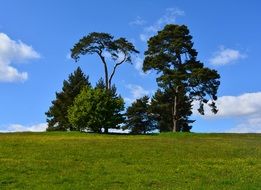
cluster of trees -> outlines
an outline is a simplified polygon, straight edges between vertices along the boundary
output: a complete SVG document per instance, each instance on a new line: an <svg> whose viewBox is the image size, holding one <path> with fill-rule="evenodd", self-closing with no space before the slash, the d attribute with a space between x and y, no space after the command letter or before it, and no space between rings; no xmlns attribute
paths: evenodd
<svg viewBox="0 0 261 190"><path fill-rule="evenodd" d="M91 86L87 78L79 67L65 82L61 92L56 93L56 97L47 113L48 130L87 130L100 133L103 131L108 134L108 129L115 128L129 129L133 133L145 133L157 129L160 131L189 132L194 121L189 119L192 113L192 103L196 100L199 104L198 112L204 115L204 104L210 106L213 113L217 113L217 108L215 102L217 99L217 91L220 83L217 71L206 67L197 58L197 52L193 47L192 37L189 33L188 28L184 25L175 25L171 24L166 26L154 36L148 40L148 48L145 52L145 57L143 65L143 72L153 70L157 71L157 76L156 80L159 88L151 99L146 96L136 100L124 113L124 100L116 93L116 88L112 83L113 76L120 65L126 62L132 63L131 56L135 53L139 53L132 44L124 38L114 39L114 37L106 33L91 33L78 41L71 50L71 57L77 62L81 55L90 54L96 54L100 59L104 67L104 80L100 79L94 88ZM114 63L112 71L109 72L106 58L109 56Z"/></svg>
<svg viewBox="0 0 261 190"><path fill-rule="evenodd" d="M89 81L89 77L85 76L80 67L79 67L73 72L75 73L70 74L68 80L63 81L63 86L62 91L56 94L56 99L52 103L47 113L46 111L48 126L47 131L89 131L101 133L103 129L105 133L108 133L108 129L111 128L119 129L119 124L124 123L124 116L122 113L124 109L124 103L123 98L116 93L116 87L113 85L110 90L106 89L106 85L102 79L98 81L95 87L92 87Z"/></svg>

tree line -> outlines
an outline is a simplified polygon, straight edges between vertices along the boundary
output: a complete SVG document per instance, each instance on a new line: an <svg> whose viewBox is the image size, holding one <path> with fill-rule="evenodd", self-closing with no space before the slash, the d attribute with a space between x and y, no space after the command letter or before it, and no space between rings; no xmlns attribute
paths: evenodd
<svg viewBox="0 0 261 190"><path fill-rule="evenodd" d="M46 113L48 125L47 131L63 130L78 131L90 131L100 133L108 133L109 129L128 129L133 133L138 134L145 133L157 129L161 132L166 131L180 132L178 131L188 132L191 130L193 121L188 118L192 115L192 110L193 102L197 101L199 103L198 112L204 116L205 105L208 105L213 113L217 113L217 108L215 103L217 99L217 91L220 84L220 76L216 70L205 67L203 63L196 58L198 53L193 47L192 37L187 26L170 24L166 26L154 36L148 40L148 47L145 53L145 58L143 64L143 72L153 70L157 72L156 80L158 85L158 89L152 97L145 96L136 100L124 111L124 100L117 92L116 86L112 82L115 74L120 65L124 63L132 63L132 55L139 52L132 43L123 38L115 39L111 34L94 32L85 36L76 43L71 50L71 56L77 63L82 55L93 54L97 55L100 59L104 69L104 80L102 77L93 88L89 81L89 77L84 74L79 66L63 83L62 92L56 92L56 98ZM108 56L113 63L112 71L108 71Z"/></svg>

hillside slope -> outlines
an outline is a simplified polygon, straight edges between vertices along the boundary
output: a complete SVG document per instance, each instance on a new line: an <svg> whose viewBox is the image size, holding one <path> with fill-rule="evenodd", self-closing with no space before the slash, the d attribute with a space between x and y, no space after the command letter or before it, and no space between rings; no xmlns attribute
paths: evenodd
<svg viewBox="0 0 261 190"><path fill-rule="evenodd" d="M126 135L102 135L78 133L55 133L24 133L0 134L0 189L89 189L231 189L261 189L261 134L169 134L136 136Z"/></svg>

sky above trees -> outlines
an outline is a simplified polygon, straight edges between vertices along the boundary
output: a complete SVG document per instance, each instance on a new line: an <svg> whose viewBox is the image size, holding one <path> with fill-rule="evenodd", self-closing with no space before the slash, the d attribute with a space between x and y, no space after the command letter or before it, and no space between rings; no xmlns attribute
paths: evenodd
<svg viewBox="0 0 261 190"><path fill-rule="evenodd" d="M197 120L193 125L192 131L197 132L261 132L261 76L260 53L261 29L260 12L261 2L257 0L248 1L224 0L211 2L206 0L196 1L169 0L155 1L144 0L120 1L121 0L92 2L82 0L76 1L69 0L64 2L47 0L42 2L30 0L21 1L17 0L0 0L0 92L1 96L0 103L0 131L18 131L25 130L40 131L46 128L46 118L45 114L55 96L55 91L61 91L63 80L79 66L90 78L90 82L94 85L103 74L103 69L99 59L95 56L89 55L83 56L79 62L75 63L70 57L70 50L79 39L91 32L108 32L116 38L123 37L132 42L141 53L133 57L133 65L127 63L121 66L117 72L112 82L116 84L118 91L125 100L127 107L134 100L145 95L152 96L157 88L156 73L152 72L144 74L142 70L143 54L147 47L147 39L153 36L167 24L183 24L187 25L193 38L195 48L198 52L198 59L203 62L206 66L217 70L221 76L221 84L219 89L217 105L220 112L215 115L207 111L205 116L200 116L195 112L192 117Z"/></svg>

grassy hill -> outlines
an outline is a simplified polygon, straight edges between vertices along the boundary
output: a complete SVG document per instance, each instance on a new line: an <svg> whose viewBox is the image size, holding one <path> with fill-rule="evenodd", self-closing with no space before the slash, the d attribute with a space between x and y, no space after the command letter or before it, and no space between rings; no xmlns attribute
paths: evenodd
<svg viewBox="0 0 261 190"><path fill-rule="evenodd" d="M78 133L26 133L0 134L0 189L71 189L183 189L230 189L261 189L261 135L255 134L169 134L136 136L126 135L102 135Z"/></svg>

